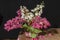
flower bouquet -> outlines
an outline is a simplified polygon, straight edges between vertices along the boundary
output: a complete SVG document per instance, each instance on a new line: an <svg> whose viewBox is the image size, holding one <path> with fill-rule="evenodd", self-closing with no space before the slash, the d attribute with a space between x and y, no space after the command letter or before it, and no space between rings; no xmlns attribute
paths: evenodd
<svg viewBox="0 0 60 40"><path fill-rule="evenodd" d="M9 20L4 24L5 27L4 28L5 30L10 31L14 29L15 29L19 28L24 29L23 34L28 38L31 38L31 40L39 40L39 39L42 33L43 34L45 32L45 28L46 29L51 26L51 25L48 20L44 17L43 19L41 16L41 15L43 11L42 11L44 7L44 2L40 3L42 4L35 6L37 7L31 10L29 10L25 7L27 6L20 6L20 8L17 12L16 11L17 15L16 17ZM28 40L30 39L26 39ZM19 40L19 39L18 38L18 40Z"/></svg>

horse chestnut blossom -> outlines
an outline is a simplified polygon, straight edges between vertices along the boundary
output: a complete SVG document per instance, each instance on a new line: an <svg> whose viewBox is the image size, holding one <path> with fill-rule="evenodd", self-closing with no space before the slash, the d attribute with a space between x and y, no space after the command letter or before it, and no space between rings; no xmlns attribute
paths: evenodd
<svg viewBox="0 0 60 40"><path fill-rule="evenodd" d="M35 19L34 17L31 24L33 28L41 29L39 28L43 29L41 28L48 28L46 27L51 26L49 22L46 18L41 18L40 16L36 16Z"/></svg>
<svg viewBox="0 0 60 40"><path fill-rule="evenodd" d="M8 20L4 25L5 26L4 29L6 29L8 31L19 28L21 28L23 23L25 22L25 20L19 17L14 17L16 18L12 18L12 20Z"/></svg>

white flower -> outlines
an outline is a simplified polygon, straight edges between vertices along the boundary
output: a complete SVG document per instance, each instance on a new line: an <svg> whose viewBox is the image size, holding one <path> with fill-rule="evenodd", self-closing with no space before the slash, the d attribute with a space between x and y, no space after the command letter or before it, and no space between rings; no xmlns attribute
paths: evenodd
<svg viewBox="0 0 60 40"><path fill-rule="evenodd" d="M37 5L37 7L40 7L40 5Z"/></svg>
<svg viewBox="0 0 60 40"><path fill-rule="evenodd" d="M24 9L28 9L24 6L23 7Z"/></svg>
<svg viewBox="0 0 60 40"><path fill-rule="evenodd" d="M40 7L41 8L43 8L45 6L41 4Z"/></svg>
<svg viewBox="0 0 60 40"><path fill-rule="evenodd" d="M26 19L28 23L34 16L33 13L29 12L28 14L27 12L25 16L24 14L24 19Z"/></svg>
<svg viewBox="0 0 60 40"><path fill-rule="evenodd" d="M40 9L37 4L37 7L31 10L33 12L34 12Z"/></svg>
<svg viewBox="0 0 60 40"><path fill-rule="evenodd" d="M22 9L21 12L24 13L25 13L24 9Z"/></svg>
<svg viewBox="0 0 60 40"><path fill-rule="evenodd" d="M37 12L36 11L35 16L38 16L40 14Z"/></svg>
<svg viewBox="0 0 60 40"><path fill-rule="evenodd" d="M22 14L21 18L24 18L25 16L25 14L24 13L20 13Z"/></svg>
<svg viewBox="0 0 60 40"><path fill-rule="evenodd" d="M35 12L33 8L31 11L34 12Z"/></svg>
<svg viewBox="0 0 60 40"><path fill-rule="evenodd" d="M28 19L28 16L23 17L26 19Z"/></svg>
<svg viewBox="0 0 60 40"><path fill-rule="evenodd" d="M32 14L34 13L29 12L31 13L29 13L31 17L35 16Z"/></svg>
<svg viewBox="0 0 60 40"><path fill-rule="evenodd" d="M39 16L41 16L42 12L42 8L39 12Z"/></svg>
<svg viewBox="0 0 60 40"><path fill-rule="evenodd" d="M34 17L33 13L29 12L28 14L27 12L28 16L27 16L29 20L33 19L31 18Z"/></svg>

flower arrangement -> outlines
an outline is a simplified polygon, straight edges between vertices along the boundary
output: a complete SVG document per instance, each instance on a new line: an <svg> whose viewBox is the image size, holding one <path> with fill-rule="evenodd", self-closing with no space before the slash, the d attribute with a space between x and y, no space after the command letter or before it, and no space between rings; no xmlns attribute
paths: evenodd
<svg viewBox="0 0 60 40"><path fill-rule="evenodd" d="M25 37L31 37L32 39L33 40L38 40L38 38L40 35L39 34L45 30L41 30L44 29L46 29L51 26L50 22L44 17L43 19L41 16L41 15L43 11L42 11L44 7L44 3L42 2L41 4L36 6L37 7L31 10L31 11L26 8L26 6L20 6L20 8L17 12L16 11L17 15L16 17L9 20L4 24L5 27L4 28L5 30L10 31L14 29L21 28L22 28L26 31L23 33L27 36Z"/></svg>

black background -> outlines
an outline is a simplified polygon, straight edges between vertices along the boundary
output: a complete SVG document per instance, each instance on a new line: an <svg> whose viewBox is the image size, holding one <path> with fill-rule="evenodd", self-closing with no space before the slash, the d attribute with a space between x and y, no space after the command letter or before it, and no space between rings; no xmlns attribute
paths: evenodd
<svg viewBox="0 0 60 40"><path fill-rule="evenodd" d="M16 16L17 16L16 10L17 11L19 9L20 5L22 5L26 6L29 10L34 8L35 6L36 8L36 5L41 3L43 1L41 0L0 0L0 14L3 18L2 17L2 22L0 24L0 38L17 38L18 34L20 30L21 29L16 29L9 32L7 32L7 31L2 28L4 28L4 24L7 20L15 17ZM57 0L44 0L45 4L45 9L44 7L42 17L46 17L50 22L51 24L51 28L60 28L60 17L59 13L60 15L59 10L59 1Z"/></svg>

